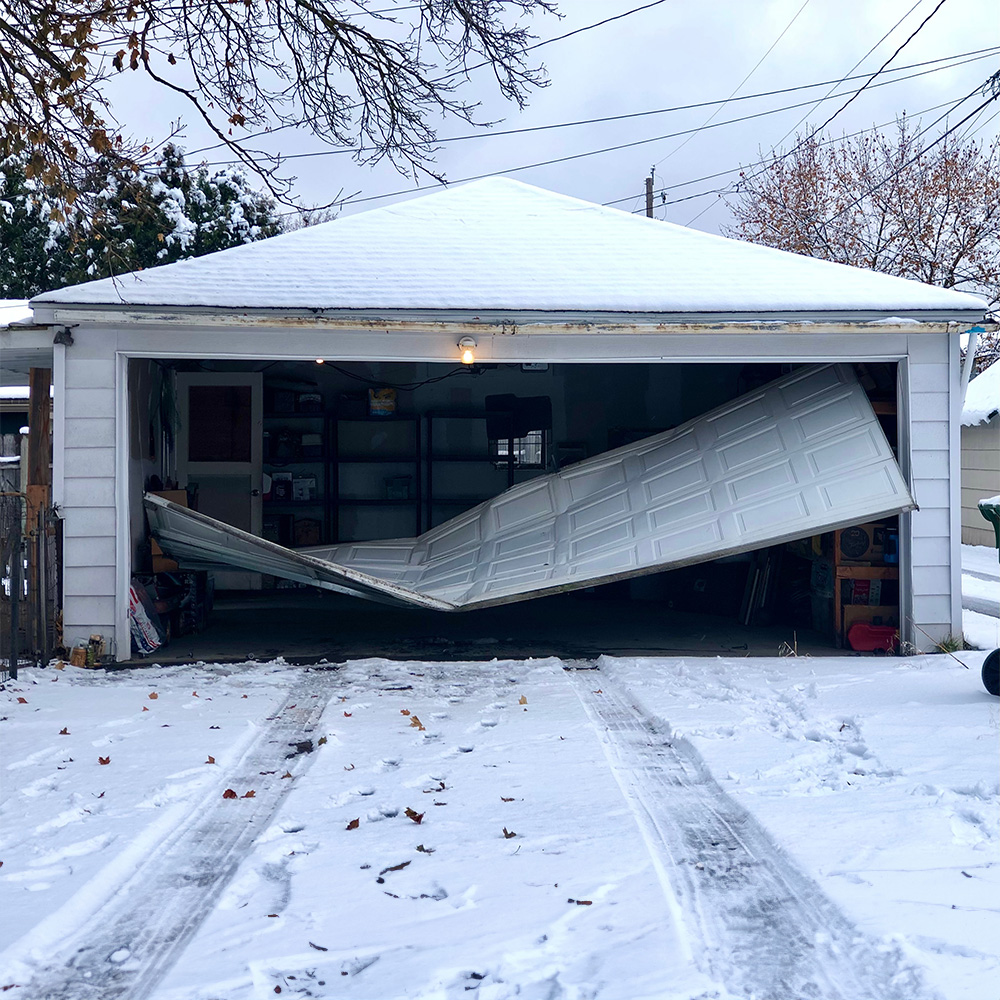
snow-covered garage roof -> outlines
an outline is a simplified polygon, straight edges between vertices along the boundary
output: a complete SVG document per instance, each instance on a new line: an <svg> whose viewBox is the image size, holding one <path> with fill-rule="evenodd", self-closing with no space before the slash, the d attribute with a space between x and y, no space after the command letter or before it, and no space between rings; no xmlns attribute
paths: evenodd
<svg viewBox="0 0 1000 1000"><path fill-rule="evenodd" d="M758 317L782 312L800 316L858 313L873 317L982 317L986 305L974 296L716 236L560 195L506 178L489 178L240 247L114 279L104 279L43 294L32 302L126 308L140 306L249 310L496 311L567 313L723 314Z"/></svg>

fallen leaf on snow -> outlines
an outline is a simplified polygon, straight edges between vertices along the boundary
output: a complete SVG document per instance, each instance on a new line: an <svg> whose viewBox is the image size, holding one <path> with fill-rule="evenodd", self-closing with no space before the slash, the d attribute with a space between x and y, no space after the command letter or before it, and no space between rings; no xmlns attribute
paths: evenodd
<svg viewBox="0 0 1000 1000"><path fill-rule="evenodd" d="M348 718L352 716L352 712L343 711L343 716Z"/></svg>
<svg viewBox="0 0 1000 1000"><path fill-rule="evenodd" d="M591 693L598 694L602 694L603 692L603 690L602 689L598 689L594 691Z"/></svg>
<svg viewBox="0 0 1000 1000"><path fill-rule="evenodd" d="M401 709L399 713L405 716L409 716L411 714L410 710L406 709Z"/></svg>
<svg viewBox="0 0 1000 1000"><path fill-rule="evenodd" d="M206 761L203 763L208 764L215 764L216 762L214 756L208 755Z"/></svg>
<svg viewBox="0 0 1000 1000"><path fill-rule="evenodd" d="M218 730L221 728L217 725L213 725L208 728L211 730Z"/></svg>
<svg viewBox="0 0 1000 1000"><path fill-rule="evenodd" d="M149 700L154 700L158 699L158 693L156 692L150 692L148 696Z"/></svg>
<svg viewBox="0 0 1000 1000"><path fill-rule="evenodd" d="M571 904L586 906L592 905L592 900L581 900L569 898L567 902Z"/></svg>
<svg viewBox="0 0 1000 1000"><path fill-rule="evenodd" d="M396 865L387 867L380 871L379 876L381 876L389 872L399 871L410 865L412 861L408 860Z"/></svg>
<svg viewBox="0 0 1000 1000"><path fill-rule="evenodd" d="M345 765L343 769L346 771L351 771L355 769L355 765L352 763L348 765Z"/></svg>
<svg viewBox="0 0 1000 1000"><path fill-rule="evenodd" d="M99 755L98 761L100 765L106 765L110 764L110 756L106 757L100 757Z"/></svg>
<svg viewBox="0 0 1000 1000"><path fill-rule="evenodd" d="M22 704L28 704L27 699L20 695L17 699L17 703Z"/></svg>
<svg viewBox="0 0 1000 1000"><path fill-rule="evenodd" d="M346 829L351 830L357 829L359 826L359 818L355 818L348 823Z"/></svg>
<svg viewBox="0 0 1000 1000"><path fill-rule="evenodd" d="M237 793L232 789L226 789L223 794L223 799L234 799L238 798Z"/></svg>
<svg viewBox="0 0 1000 1000"><path fill-rule="evenodd" d="M309 941L309 946L316 950L325 952L330 949L327 947L321 946Z"/></svg>
<svg viewBox="0 0 1000 1000"><path fill-rule="evenodd" d="M324 735L317 740L317 745L325 745L328 741L328 737Z"/></svg>
<svg viewBox="0 0 1000 1000"><path fill-rule="evenodd" d="M422 731L425 730L424 726L416 715L411 716L410 726L418 729Z"/></svg>
<svg viewBox="0 0 1000 1000"><path fill-rule="evenodd" d="M528 703L527 699L525 695L522 695L519 699L518 704L521 705L525 705Z"/></svg>
<svg viewBox="0 0 1000 1000"><path fill-rule="evenodd" d="M430 794L447 789L445 784L442 780L437 787L429 789L422 790L424 794Z"/></svg>
<svg viewBox="0 0 1000 1000"><path fill-rule="evenodd" d="M147 706L142 706L142 709L140 709L144 712L148 712L149 710Z"/></svg>
<svg viewBox="0 0 1000 1000"><path fill-rule="evenodd" d="M245 799L250 798L255 798L255 790L251 789L246 792L246 793L241 797Z"/></svg>
<svg viewBox="0 0 1000 1000"><path fill-rule="evenodd" d="M68 728L65 727L59 731L59 735L68 735L70 734Z"/></svg>
<svg viewBox="0 0 1000 1000"><path fill-rule="evenodd" d="M517 836L516 832L510 831L505 827L503 829L503 835L505 839L509 839L513 838Z"/></svg>
<svg viewBox="0 0 1000 1000"><path fill-rule="evenodd" d="M424 813L419 813L408 806L405 811L405 815L415 823L419 825L422 821Z"/></svg>
<svg viewBox="0 0 1000 1000"><path fill-rule="evenodd" d="M193 697L198 697L198 695L197 691L193 691L192 694Z"/></svg>
<svg viewBox="0 0 1000 1000"><path fill-rule="evenodd" d="M501 796L501 801L506 803L513 802L515 799L512 797L505 797Z"/></svg>
<svg viewBox="0 0 1000 1000"><path fill-rule="evenodd" d="M240 697L243 699L247 699L248 698L248 694L244 694Z"/></svg>
<svg viewBox="0 0 1000 1000"><path fill-rule="evenodd" d="M288 778L292 778L293 776L290 771L286 771L281 777L283 778L281 779Z"/></svg>
<svg viewBox="0 0 1000 1000"><path fill-rule="evenodd" d="M435 852L435 848L427 848L422 844L416 846L416 851L427 854L431 854Z"/></svg>

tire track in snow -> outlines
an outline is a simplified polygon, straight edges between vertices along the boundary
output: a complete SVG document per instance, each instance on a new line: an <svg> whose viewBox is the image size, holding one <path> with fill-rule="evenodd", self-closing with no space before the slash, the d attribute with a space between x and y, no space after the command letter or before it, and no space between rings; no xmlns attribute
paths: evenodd
<svg viewBox="0 0 1000 1000"><path fill-rule="evenodd" d="M261 771L279 769L301 774L313 759L307 752L285 760L295 743L311 739L330 697L330 683L315 674L306 674L296 683L245 752L238 765L230 769L122 885L107 904L91 917L90 930L81 927L47 968L39 971L25 987L25 996L57 1000L139 1000L148 996L171 966L215 904L216 900L293 786L292 780L281 780L277 774L261 778ZM225 788L256 790L253 798L234 801L221 798Z"/></svg>
<svg viewBox="0 0 1000 1000"><path fill-rule="evenodd" d="M918 971L898 950L867 938L771 840L755 818L721 789L692 745L672 736L668 725L647 715L623 688L616 688L606 675L589 671L573 675L575 689L603 742L607 758L647 840L658 871L664 871L693 941L694 961L736 996L765 1000L931 1000Z"/></svg>

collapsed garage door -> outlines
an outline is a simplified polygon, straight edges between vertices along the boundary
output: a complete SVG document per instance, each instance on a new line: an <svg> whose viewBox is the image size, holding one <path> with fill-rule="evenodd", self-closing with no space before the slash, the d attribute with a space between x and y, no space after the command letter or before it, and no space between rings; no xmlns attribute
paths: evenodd
<svg viewBox="0 0 1000 1000"><path fill-rule="evenodd" d="M803 368L678 427L517 486L414 539L398 539L291 550L151 495L145 501L151 528L161 547L187 569L238 567L375 600L450 611L493 606L681 567L916 508L865 393L848 365Z"/></svg>

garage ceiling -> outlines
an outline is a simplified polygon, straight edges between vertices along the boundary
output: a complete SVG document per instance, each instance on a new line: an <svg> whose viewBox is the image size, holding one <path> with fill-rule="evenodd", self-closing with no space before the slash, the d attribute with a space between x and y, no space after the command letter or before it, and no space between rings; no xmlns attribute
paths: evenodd
<svg viewBox="0 0 1000 1000"><path fill-rule="evenodd" d="M806 367L677 427L515 487L416 538L346 544L292 551L151 495L145 501L152 530L163 549L187 569L240 567L371 599L451 611L492 606L676 568L916 508L869 401L849 365Z"/></svg>

